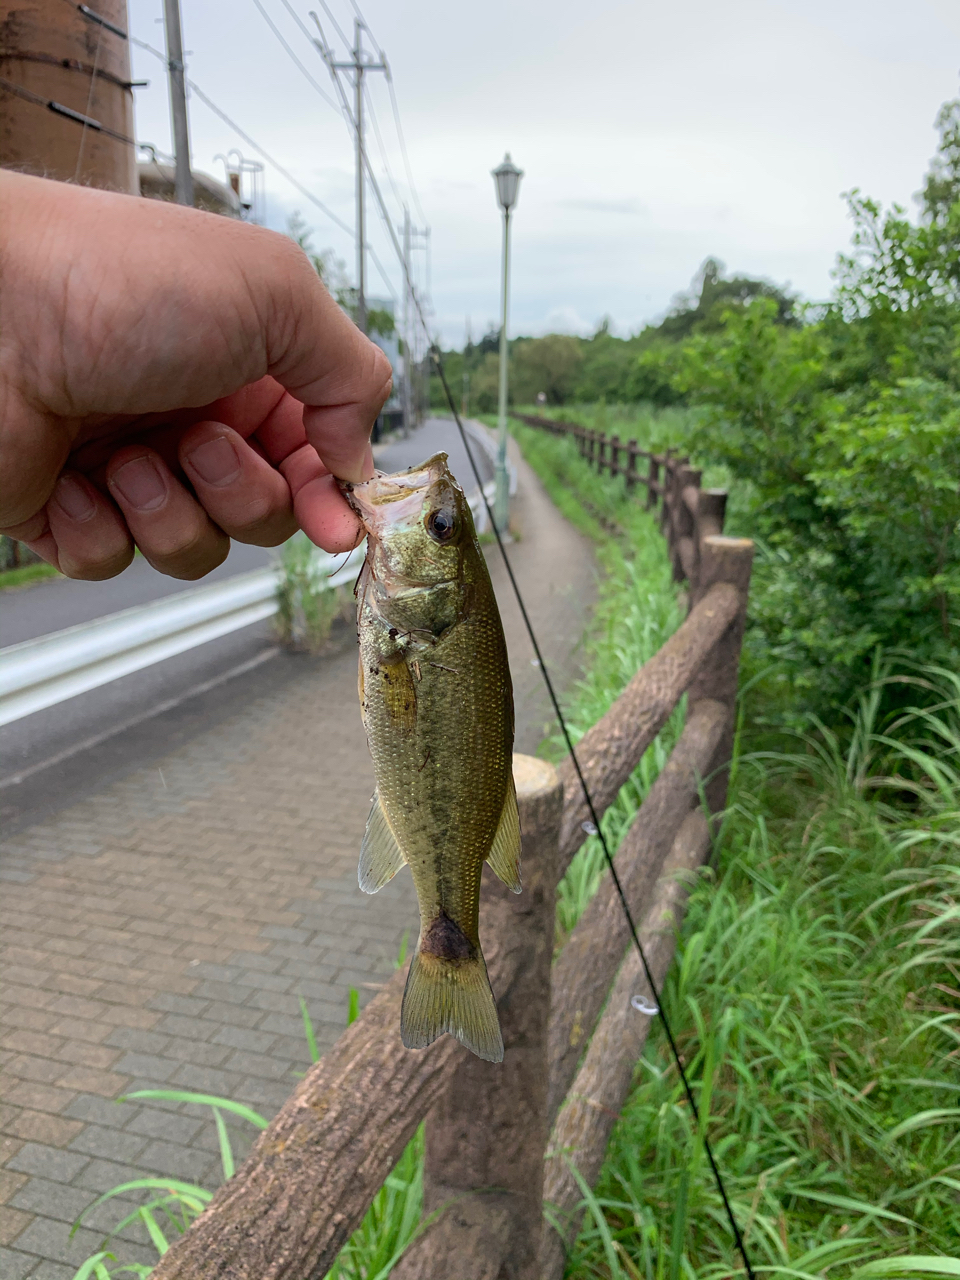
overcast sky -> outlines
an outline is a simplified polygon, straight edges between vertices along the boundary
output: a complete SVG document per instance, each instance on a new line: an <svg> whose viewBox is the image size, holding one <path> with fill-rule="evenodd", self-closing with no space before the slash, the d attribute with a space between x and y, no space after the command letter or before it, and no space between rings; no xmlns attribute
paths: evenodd
<svg viewBox="0 0 960 1280"><path fill-rule="evenodd" d="M673 3L549 0L493 0L465 5L443 0L363 0L364 17L391 64L412 171L432 240L432 298L436 323L446 342L461 345L468 316L475 338L495 321L499 305L500 218L489 173L508 149L525 174L513 223L512 333L591 332L606 314L619 334L633 332L665 310L708 255L720 257L731 271L767 276L815 299L828 296L835 253L848 244L850 228L841 192L856 187L885 202L911 203L936 142L933 123L940 104L958 92L960 5L954 0L677 0ZM354 224L353 149L345 122L298 71L252 0L181 0L188 74L227 114L350 227ZM355 273L353 240L267 165L268 224L282 230L291 211L301 210L318 249L333 249ZM135 47L134 75L152 82L136 92L138 139L172 149L163 64ZM256 157L196 96L189 103L194 168L224 176L214 156L235 146ZM384 76L369 74L371 99L400 198L410 200ZM280 0L258 0L322 88L333 94L327 70ZM132 34L162 49L162 0L129 0ZM399 271L383 227L371 206L368 237L399 296ZM340 26L352 36L350 0L329 0ZM403 214L388 178L381 186L397 223ZM373 128L367 145L378 175L384 170ZM313 0L288 0L307 25ZM371 263L369 292L384 294L387 288ZM339 55L346 52L319 10Z"/></svg>

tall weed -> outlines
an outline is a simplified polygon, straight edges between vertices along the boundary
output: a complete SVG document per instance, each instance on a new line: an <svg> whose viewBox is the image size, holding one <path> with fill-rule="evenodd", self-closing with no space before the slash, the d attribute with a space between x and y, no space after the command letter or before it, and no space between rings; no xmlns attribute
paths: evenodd
<svg viewBox="0 0 960 1280"><path fill-rule="evenodd" d="M567 1277L642 1277L646 1280L709 1280L743 1273L699 1137L709 1134L756 1268L769 1275L856 1277L960 1273L960 1075L960 933L960 677L946 668L913 669L901 654L875 660L872 681L839 724L817 722L770 749L741 754L716 866L705 870L691 898L674 964L663 993L701 1109L701 1129L695 1127L661 1033L652 1034L595 1192L583 1185L586 1222L568 1260ZM566 516L596 540L604 574L586 677L566 702L576 736L592 724L679 622L661 537L621 485L587 467L570 441L517 427L521 448ZM602 853L591 839L561 884L558 923L571 928L602 874ZM671 746L676 720L649 752L604 823L614 844ZM896 715L882 716L893 684L903 685ZM748 728L768 707L755 705L740 712Z"/></svg>
<svg viewBox="0 0 960 1280"><path fill-rule="evenodd" d="M850 1277L873 1274L884 1260L892 1275L948 1274L960 1244L960 1085L955 1064L960 1052L960 851L956 835L960 776L955 768L960 705L956 680L931 670L919 678L928 699L886 726L876 720L884 673L860 699L845 739L822 725L797 743L798 749L741 757L719 860L691 897L676 958L662 997L677 1036L755 1266L773 1275ZM741 1268L709 1170L698 1157L690 1112L661 1035L653 1034L638 1069L636 1083L613 1137L587 1223L570 1256L569 1277L608 1276L610 1240L623 1252L623 1275L709 1277L739 1274Z"/></svg>
<svg viewBox="0 0 960 1280"><path fill-rule="evenodd" d="M276 627L278 638L285 647L312 653L320 652L329 637L332 625L339 612L349 613L349 604L342 590L330 586L318 561L316 549L304 533L299 532L283 544L279 558L280 576L277 589L277 606Z"/></svg>

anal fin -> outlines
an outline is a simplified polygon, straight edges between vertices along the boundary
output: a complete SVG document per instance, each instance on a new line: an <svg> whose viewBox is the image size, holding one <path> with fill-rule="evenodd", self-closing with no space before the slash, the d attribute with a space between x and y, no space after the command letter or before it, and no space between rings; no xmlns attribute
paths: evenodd
<svg viewBox="0 0 960 1280"><path fill-rule="evenodd" d="M508 785L506 797L498 828L487 861L498 878L513 892L520 893L522 889L520 865L521 839L515 784L511 773Z"/></svg>
<svg viewBox="0 0 960 1280"><path fill-rule="evenodd" d="M405 863L404 856L383 811L378 794L375 794L361 846L358 874L359 887L363 892L371 894L376 892L392 879Z"/></svg>

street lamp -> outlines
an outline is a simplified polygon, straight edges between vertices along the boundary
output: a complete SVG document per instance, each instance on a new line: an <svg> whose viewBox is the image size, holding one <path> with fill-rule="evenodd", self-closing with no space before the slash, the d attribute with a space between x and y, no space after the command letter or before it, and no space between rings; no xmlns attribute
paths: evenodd
<svg viewBox="0 0 960 1280"><path fill-rule="evenodd" d="M511 211L517 201L519 185L523 172L513 164L510 155L506 153L503 163L491 172L495 181L498 202L503 213L502 284L502 300L500 338L498 430L498 448L494 512L497 529L502 535L507 532L509 516L509 486L507 466L507 430L508 362L507 330L509 270L509 232Z"/></svg>

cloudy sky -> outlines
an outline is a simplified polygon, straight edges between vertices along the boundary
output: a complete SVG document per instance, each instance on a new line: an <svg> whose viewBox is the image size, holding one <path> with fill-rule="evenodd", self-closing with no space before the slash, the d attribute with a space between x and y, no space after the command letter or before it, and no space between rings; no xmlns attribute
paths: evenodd
<svg viewBox="0 0 960 1280"><path fill-rule="evenodd" d="M569 0L493 0L465 5L443 0L361 0L370 32L389 58L419 204L431 230L431 292L435 324L449 344L461 345L468 318L475 337L495 321L499 304L500 221L489 172L508 149L525 173L514 221L512 333L590 332L605 314L623 335L662 313L708 254L721 258L730 269L788 282L809 299L827 296L834 257L850 238L842 192L857 187L885 202L910 204L935 145L934 119L941 103L958 92L960 7L955 0L727 0L576 4ZM351 228L354 222L353 146L343 117L308 83L265 20L264 10L323 90L334 93L326 68L281 0L181 0L189 76L219 107ZM267 223L281 230L295 209L313 229L316 249L331 249L355 271L352 238L267 165ZM405 200L421 222L406 179L384 75L371 73L370 99L394 182L387 177L373 128L367 146L395 224ZM170 124L163 65L142 49L134 49L134 75L152 82L136 92L138 138L170 151ZM246 156L257 155L195 96L189 106L194 167L223 176L215 155L239 145ZM163 48L162 0L129 0L131 32L157 48ZM400 271L380 219L372 210L367 235L397 295ZM287 0L311 30L310 7L316 6L339 56L346 50L316 0ZM352 38L351 0L327 0L340 27ZM385 294L388 288L371 264L369 292Z"/></svg>

